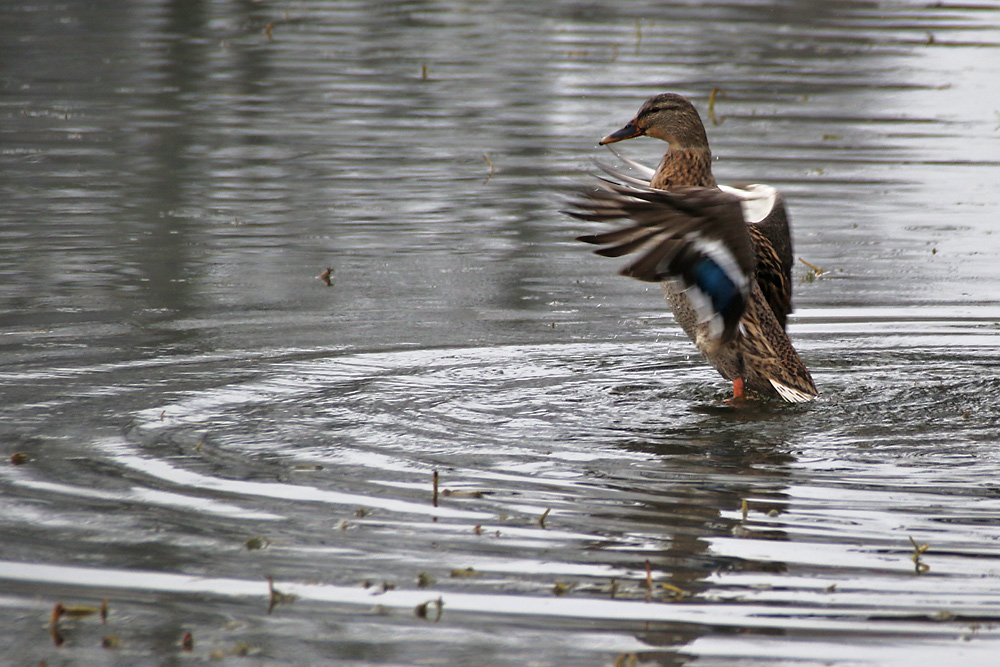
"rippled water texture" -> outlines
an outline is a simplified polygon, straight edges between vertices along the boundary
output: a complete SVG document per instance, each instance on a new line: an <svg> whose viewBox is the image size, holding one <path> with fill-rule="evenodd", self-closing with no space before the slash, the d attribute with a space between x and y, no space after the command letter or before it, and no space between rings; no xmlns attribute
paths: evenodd
<svg viewBox="0 0 1000 667"><path fill-rule="evenodd" d="M1000 159L1000 10L986 3L750 2L717 3L233 2L44 3L15 0L0 7L0 281L0 596L3 656L18 665L310 664L365 665L991 665L1000 651L1000 288L997 177ZM774 183L789 202L795 235L797 263L791 336L824 395L815 404L726 406L727 384L698 358L667 312L658 289L615 276L619 261L596 257L573 237L596 229L560 214L562 191L608 155L595 141L629 120L645 97L668 90L688 95L706 119L720 181ZM645 139L620 144L627 156L654 165L664 145ZM70 612L48 624L57 601Z"/></svg>

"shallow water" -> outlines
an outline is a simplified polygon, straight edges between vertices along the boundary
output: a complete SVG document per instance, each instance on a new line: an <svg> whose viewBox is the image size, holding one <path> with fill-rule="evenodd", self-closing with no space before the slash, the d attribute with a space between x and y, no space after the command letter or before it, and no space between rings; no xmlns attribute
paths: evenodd
<svg viewBox="0 0 1000 667"><path fill-rule="evenodd" d="M0 244L0 443L28 461L0 466L0 597L7 629L0 646L20 664L231 664L721 665L990 664L1000 645L1000 376L996 170L1000 163L1000 11L989 6L846 2L585 5L574 3L132 3L120 10L18 2L0 8L3 41ZM667 313L658 289L617 277L618 265L572 239L593 228L560 215L562 189L609 156L595 140L629 120L645 96L668 90L690 95L706 118L720 181L765 181L781 188L791 208L797 255L825 273L797 265L792 337L824 396L814 404L726 407L727 384L700 360ZM60 647L46 623L54 604L98 606L108 598L107 625L93 615L59 622ZM629 156L653 165L663 146L640 139L620 145ZM285 594L271 610L267 576ZM190 655L179 646L185 631L195 638ZM331 266L332 287L315 278Z"/></svg>

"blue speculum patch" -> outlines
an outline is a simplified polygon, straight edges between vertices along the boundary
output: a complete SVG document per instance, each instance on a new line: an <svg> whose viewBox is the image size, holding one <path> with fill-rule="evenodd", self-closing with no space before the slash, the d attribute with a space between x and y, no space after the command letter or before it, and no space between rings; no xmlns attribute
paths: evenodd
<svg viewBox="0 0 1000 667"><path fill-rule="evenodd" d="M709 258L704 258L694 266L693 271L695 283L710 299L715 312L724 313L733 303L738 291L736 285L719 265Z"/></svg>

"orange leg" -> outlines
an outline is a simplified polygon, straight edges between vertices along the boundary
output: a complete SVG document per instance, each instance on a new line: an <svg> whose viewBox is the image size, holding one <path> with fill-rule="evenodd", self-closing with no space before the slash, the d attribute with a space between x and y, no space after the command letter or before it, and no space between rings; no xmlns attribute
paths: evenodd
<svg viewBox="0 0 1000 667"><path fill-rule="evenodd" d="M733 383L734 399L741 399L745 398L744 386L744 382L742 378L734 378Z"/></svg>

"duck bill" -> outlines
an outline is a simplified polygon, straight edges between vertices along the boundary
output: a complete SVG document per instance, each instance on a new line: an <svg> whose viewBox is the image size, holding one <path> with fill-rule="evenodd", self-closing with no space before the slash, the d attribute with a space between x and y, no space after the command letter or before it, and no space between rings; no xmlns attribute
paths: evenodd
<svg viewBox="0 0 1000 667"><path fill-rule="evenodd" d="M620 129L604 137L600 140L599 145L605 145L640 136L644 133L636 124L634 119Z"/></svg>

